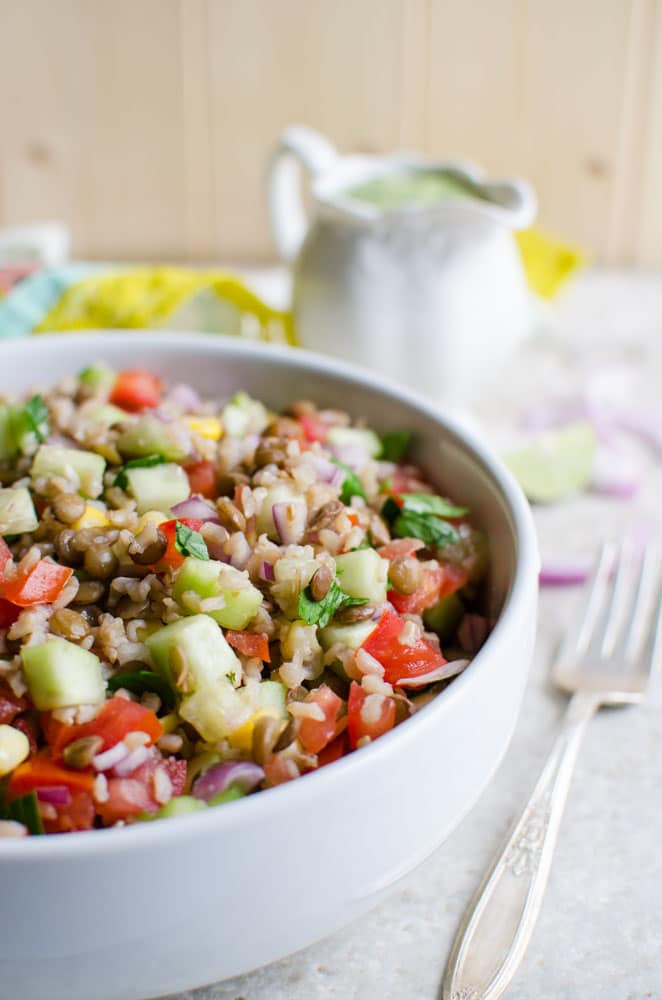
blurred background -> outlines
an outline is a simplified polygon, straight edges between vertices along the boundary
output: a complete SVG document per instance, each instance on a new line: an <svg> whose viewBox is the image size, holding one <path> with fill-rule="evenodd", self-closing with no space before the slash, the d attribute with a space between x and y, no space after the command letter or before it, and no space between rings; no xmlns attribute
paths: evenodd
<svg viewBox="0 0 662 1000"><path fill-rule="evenodd" d="M421 150L433 156L470 157L493 173L525 175L539 192L541 227L585 249L598 262L662 265L662 2L655 0L325 0L0 0L0 93L2 97L2 140L0 144L0 227L59 218L71 226L75 258L190 262L269 262L275 255L268 231L264 181L267 158L284 125L299 121L323 131L342 151Z"/></svg>

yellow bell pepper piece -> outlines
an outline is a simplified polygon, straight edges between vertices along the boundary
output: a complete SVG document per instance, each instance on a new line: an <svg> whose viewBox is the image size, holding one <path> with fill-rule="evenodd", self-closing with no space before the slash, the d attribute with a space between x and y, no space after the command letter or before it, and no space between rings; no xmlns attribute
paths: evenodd
<svg viewBox="0 0 662 1000"><path fill-rule="evenodd" d="M72 528L78 530L89 527L106 526L111 523L103 511L91 504L87 504L85 510L81 516L73 523Z"/></svg>
<svg viewBox="0 0 662 1000"><path fill-rule="evenodd" d="M237 729L233 733L228 736L228 741L233 748L242 751L250 751L252 747L252 743L253 733L255 725L260 718L268 716L278 719L282 716L278 711L265 708L257 711Z"/></svg>
<svg viewBox="0 0 662 1000"><path fill-rule="evenodd" d="M184 417L183 422L190 430L204 438L214 441L218 441L222 435L222 426L220 420L215 417Z"/></svg>

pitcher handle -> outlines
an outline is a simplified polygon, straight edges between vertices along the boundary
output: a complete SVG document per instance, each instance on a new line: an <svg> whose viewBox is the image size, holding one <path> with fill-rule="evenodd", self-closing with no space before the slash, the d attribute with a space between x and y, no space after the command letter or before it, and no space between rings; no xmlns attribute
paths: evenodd
<svg viewBox="0 0 662 1000"><path fill-rule="evenodd" d="M312 178L330 166L337 157L337 152L331 143L317 132L304 126L290 126L282 133L279 144L270 161L268 173L268 204L271 227L278 254L286 262L292 261L296 256L305 237L308 226L308 221L302 200L300 169L305 168Z"/></svg>

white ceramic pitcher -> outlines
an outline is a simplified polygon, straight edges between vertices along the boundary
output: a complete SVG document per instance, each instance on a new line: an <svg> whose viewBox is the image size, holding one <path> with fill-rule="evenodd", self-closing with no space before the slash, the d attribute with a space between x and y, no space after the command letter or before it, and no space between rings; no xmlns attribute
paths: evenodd
<svg viewBox="0 0 662 1000"><path fill-rule="evenodd" d="M326 138L303 126L292 126L283 133L269 171L269 207L274 238L281 258L293 266L293 305L297 335L304 347L349 359L417 388L440 401L464 401L480 389L526 333L529 325L529 299L519 253L511 231L531 225L536 211L536 197L527 183L519 180L489 181L481 169L464 162L433 163L412 155L340 156ZM349 195L357 186L395 172L432 171L442 171L473 189L477 196L450 197L435 202L384 209ZM301 189L300 165L309 173L313 207L311 221L306 216Z"/></svg>

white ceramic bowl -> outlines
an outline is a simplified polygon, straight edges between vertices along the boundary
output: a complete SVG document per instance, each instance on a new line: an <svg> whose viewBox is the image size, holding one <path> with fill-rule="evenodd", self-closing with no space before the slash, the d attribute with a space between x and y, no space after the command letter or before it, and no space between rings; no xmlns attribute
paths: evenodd
<svg viewBox="0 0 662 1000"><path fill-rule="evenodd" d="M207 335L107 333L38 338L0 346L0 390L45 385L100 358L118 368L148 366L169 378L194 383L205 395L224 396L241 387L277 407L302 396L345 408L380 430L409 429L420 438L416 456L437 484L471 507L474 518L487 532L491 548L491 602L500 615L491 637L467 670L444 693L412 718L368 747L295 782L198 815L127 828L0 843L0 995L14 1000L103 1000L154 997L235 975L276 959L319 939L368 910L397 880L427 857L462 819L491 778L504 753L514 727L530 661L535 627L538 558L531 517L524 497L502 465L479 440L406 391L339 362L300 352Z"/></svg>

